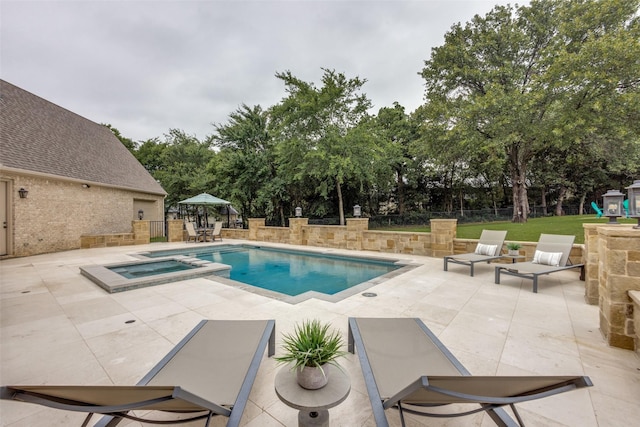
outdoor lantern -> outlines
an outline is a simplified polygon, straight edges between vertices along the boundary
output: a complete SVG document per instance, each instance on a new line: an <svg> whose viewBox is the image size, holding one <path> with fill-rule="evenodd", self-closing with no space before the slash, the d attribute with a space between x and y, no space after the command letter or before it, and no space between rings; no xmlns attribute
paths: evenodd
<svg viewBox="0 0 640 427"><path fill-rule="evenodd" d="M634 229L640 229L640 180L635 180L633 184L627 187L628 193L628 212L630 217L635 217L638 221L638 225L635 226Z"/></svg>
<svg viewBox="0 0 640 427"><path fill-rule="evenodd" d="M144 212L141 208L138 212L138 216L139 220L142 220L144 216Z"/></svg>
<svg viewBox="0 0 640 427"><path fill-rule="evenodd" d="M27 190L23 188L18 189L19 197L23 199L26 198L27 198L28 190Z"/></svg>
<svg viewBox="0 0 640 427"><path fill-rule="evenodd" d="M295 210L295 216L297 217L301 217L302 215L302 208L300 207L296 207Z"/></svg>
<svg viewBox="0 0 640 427"><path fill-rule="evenodd" d="M359 205L355 205L353 208L353 213L354 217L359 218L361 215L361 207Z"/></svg>
<svg viewBox="0 0 640 427"><path fill-rule="evenodd" d="M604 212L604 216L609 217L609 224L618 224L617 217L623 217L623 208L624 194L617 190L608 190L603 196Z"/></svg>

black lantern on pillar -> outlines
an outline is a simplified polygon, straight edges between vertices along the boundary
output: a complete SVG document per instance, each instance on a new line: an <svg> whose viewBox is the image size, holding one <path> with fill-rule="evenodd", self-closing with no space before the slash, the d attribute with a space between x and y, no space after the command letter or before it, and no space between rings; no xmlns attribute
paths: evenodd
<svg viewBox="0 0 640 427"><path fill-rule="evenodd" d="M300 217L302 216L302 208L300 207L296 207L295 210L295 216L299 218Z"/></svg>
<svg viewBox="0 0 640 427"><path fill-rule="evenodd" d="M623 216L623 208L624 194L617 190L609 190L603 196L604 212L604 216L609 217L609 224L618 224L617 218Z"/></svg>
<svg viewBox="0 0 640 427"><path fill-rule="evenodd" d="M142 220L144 216L144 212L141 208L138 212L138 216L139 220Z"/></svg>
<svg viewBox="0 0 640 427"><path fill-rule="evenodd" d="M634 226L634 229L640 229L640 180L635 180L633 184L627 187L628 193L628 212L630 217L637 218L638 222L638 225Z"/></svg>
<svg viewBox="0 0 640 427"><path fill-rule="evenodd" d="M355 205L353 208L353 213L354 217L358 218L361 217L361 207L359 205Z"/></svg>

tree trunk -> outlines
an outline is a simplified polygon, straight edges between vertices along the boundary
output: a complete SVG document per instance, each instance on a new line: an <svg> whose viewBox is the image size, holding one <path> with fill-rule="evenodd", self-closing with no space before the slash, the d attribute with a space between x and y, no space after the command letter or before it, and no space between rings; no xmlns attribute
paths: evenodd
<svg viewBox="0 0 640 427"><path fill-rule="evenodd" d="M459 194L460 200L460 211L461 217L464 217L464 201L463 192L461 189Z"/></svg>
<svg viewBox="0 0 640 427"><path fill-rule="evenodd" d="M512 147L509 153L511 172L513 206L513 215L512 222L519 223L523 223L527 221L529 208L526 184L526 165L525 161L521 159L520 153L517 146Z"/></svg>
<svg viewBox="0 0 640 427"><path fill-rule="evenodd" d="M405 210L405 186L402 171L399 167L396 172L397 178L397 189L398 207L398 211L399 215L403 215Z"/></svg>
<svg viewBox="0 0 640 427"><path fill-rule="evenodd" d="M580 198L578 214L581 215L585 214L584 206L586 198L586 194L582 194L582 195Z"/></svg>
<svg viewBox="0 0 640 427"><path fill-rule="evenodd" d="M562 216L563 214L563 203L564 199L566 196L567 190L565 186L561 186L560 189L556 206L555 213L556 216Z"/></svg>
<svg viewBox="0 0 640 427"><path fill-rule="evenodd" d="M340 225L345 225L344 209L343 198L341 190L341 184L337 179L336 183L337 195L338 196L339 210Z"/></svg>
<svg viewBox="0 0 640 427"><path fill-rule="evenodd" d="M543 187L542 192L541 199L541 203L543 216L547 216L548 212L547 211L547 206L546 191L546 187Z"/></svg>

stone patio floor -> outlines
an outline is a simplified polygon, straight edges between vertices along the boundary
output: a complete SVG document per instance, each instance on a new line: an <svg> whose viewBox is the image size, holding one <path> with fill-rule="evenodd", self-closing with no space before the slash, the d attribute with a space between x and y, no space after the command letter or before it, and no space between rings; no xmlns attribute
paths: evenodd
<svg viewBox="0 0 640 427"><path fill-rule="evenodd" d="M446 273L439 258L387 254L382 256L419 262L420 267L368 289L378 297L366 297L359 293L335 303L312 299L293 305L202 278L113 294L109 294L80 274L78 266L132 260L130 253L188 246L184 243L160 243L129 247L79 250L0 261L0 384L108 384L133 385L202 319L276 319L276 346L284 332L291 332L296 322L313 317L330 323L347 335L347 317L420 317L474 375L589 375L595 386L519 405L520 413L528 426L628 426L640 421L640 359L634 352L607 346L599 331L598 308L584 303L584 285L574 270L541 277L538 295L531 292L531 282L504 276L501 285L495 285L493 267L477 265L475 277L470 277L466 267L452 265ZM265 354L243 418L244 427L297 426L297 411L279 402L272 385L279 365ZM331 426L375 426L357 356L350 354L340 361L353 383L348 400L330 410ZM80 425L84 415L24 403L1 401L0 406L0 426L57 426ZM490 418L481 413L461 418L438 419L409 417L408 426L491 426ZM400 425L397 411L390 409L386 414L392 427ZM213 426L224 426L226 418L215 420ZM139 426L137 422L125 421L120 425Z"/></svg>

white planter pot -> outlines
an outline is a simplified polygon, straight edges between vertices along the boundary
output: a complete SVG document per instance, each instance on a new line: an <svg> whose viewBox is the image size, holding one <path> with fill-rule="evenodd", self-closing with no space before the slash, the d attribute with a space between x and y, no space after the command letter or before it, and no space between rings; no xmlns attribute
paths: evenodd
<svg viewBox="0 0 640 427"><path fill-rule="evenodd" d="M296 370L298 383L302 388L313 390L322 388L327 384L329 372L328 365L322 365L322 369L315 367L310 367L306 366L301 368L299 366Z"/></svg>
<svg viewBox="0 0 640 427"><path fill-rule="evenodd" d="M511 249L509 250L508 251L508 255L517 256L519 255L519 250L517 249Z"/></svg>

